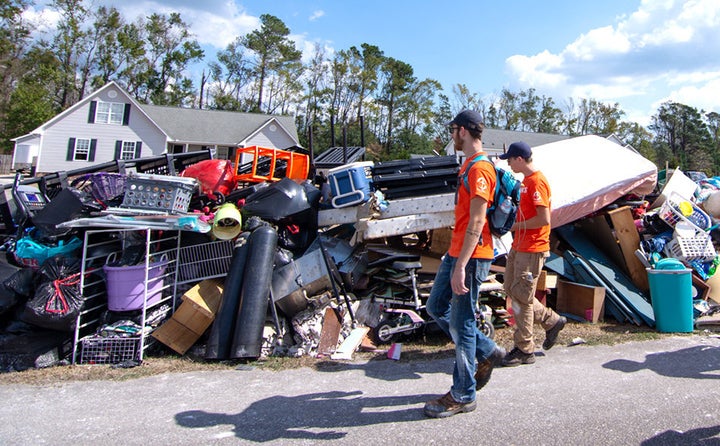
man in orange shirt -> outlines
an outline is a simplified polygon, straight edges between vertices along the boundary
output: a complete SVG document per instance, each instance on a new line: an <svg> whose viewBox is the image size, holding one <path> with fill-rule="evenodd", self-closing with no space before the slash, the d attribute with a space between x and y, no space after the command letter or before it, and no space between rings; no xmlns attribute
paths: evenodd
<svg viewBox="0 0 720 446"><path fill-rule="evenodd" d="M492 239L486 220L486 210L492 202L496 181L494 166L490 162L478 161L471 165L471 159L484 155L481 138L484 127L481 115L477 111L463 110L447 125L456 149L464 153L466 159L460 170L456 192L455 219L449 250L443 257L437 272L426 309L440 327L455 343L456 356L453 373L453 384L449 392L440 398L427 402L423 411L428 417L441 418L464 412L470 412L476 409L475 393L489 381L493 368L505 355L505 350L499 347L478 329L475 318L480 283L487 277L494 254ZM465 171L471 166L467 173L467 188L463 187Z"/></svg>
<svg viewBox="0 0 720 446"><path fill-rule="evenodd" d="M547 332L543 347L546 351L555 344L558 335L567 322L565 318L543 305L535 296L537 282L550 248L551 196L550 187L544 174L535 168L532 161L532 150L528 144L522 141L511 144L506 152L498 157L506 160L513 172L522 173L524 177L521 192L521 197L517 220L511 229L513 233L513 243L507 258L504 276L504 288L507 294L512 300L516 329L514 333L514 347L502 361L502 366L515 366L535 363L533 327L534 323L540 324Z"/></svg>

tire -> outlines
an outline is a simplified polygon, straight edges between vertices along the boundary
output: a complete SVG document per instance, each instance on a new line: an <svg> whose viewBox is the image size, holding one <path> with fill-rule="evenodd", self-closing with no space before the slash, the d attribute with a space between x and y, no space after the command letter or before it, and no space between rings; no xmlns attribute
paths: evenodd
<svg viewBox="0 0 720 446"><path fill-rule="evenodd" d="M488 320L486 320L478 319L477 321L478 329L490 339L494 339L495 332L495 328L492 323Z"/></svg>
<svg viewBox="0 0 720 446"><path fill-rule="evenodd" d="M373 331L375 339L378 344L387 344L392 342L395 338L397 334L391 334L387 332L395 327L396 323L395 325L392 320L387 319L383 319L378 324Z"/></svg>

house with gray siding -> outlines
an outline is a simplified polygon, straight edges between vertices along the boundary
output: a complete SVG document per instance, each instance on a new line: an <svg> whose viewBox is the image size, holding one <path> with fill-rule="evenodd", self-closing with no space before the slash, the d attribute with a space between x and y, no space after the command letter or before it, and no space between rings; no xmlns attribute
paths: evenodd
<svg viewBox="0 0 720 446"><path fill-rule="evenodd" d="M283 149L299 145L297 130L292 117L249 113L156 106L140 104L115 82L110 82L26 135L14 138L13 167L18 168L32 166L37 173L75 170L110 161L162 155L166 153L183 153L210 149L216 158L234 160L236 148L255 146L278 149Z"/></svg>
<svg viewBox="0 0 720 446"><path fill-rule="evenodd" d="M482 133L482 143L484 151L491 157L503 154L512 143L518 141L524 141L533 147L570 138L568 136L555 134L527 132L490 128L486 127ZM451 138L445 149L445 155L455 155L454 144ZM461 161L465 158L461 151L458 155Z"/></svg>

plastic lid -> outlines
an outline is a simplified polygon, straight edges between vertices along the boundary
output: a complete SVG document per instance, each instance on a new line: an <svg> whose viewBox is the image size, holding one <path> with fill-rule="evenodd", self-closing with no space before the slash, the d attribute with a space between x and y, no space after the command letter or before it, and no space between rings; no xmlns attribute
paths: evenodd
<svg viewBox="0 0 720 446"><path fill-rule="evenodd" d="M677 259L673 258L665 258L658 261L655 265L655 269L660 270L682 270L686 269L685 265Z"/></svg>

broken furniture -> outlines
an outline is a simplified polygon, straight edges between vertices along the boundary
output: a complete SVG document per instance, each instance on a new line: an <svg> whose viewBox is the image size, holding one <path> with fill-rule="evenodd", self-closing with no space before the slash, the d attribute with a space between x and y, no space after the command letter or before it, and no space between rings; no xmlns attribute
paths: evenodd
<svg viewBox="0 0 720 446"><path fill-rule="evenodd" d="M235 165L236 169L235 180L239 183L246 183L273 182L278 181L282 178L298 179L302 180L307 179L309 172L309 158L306 154L290 151L253 146L236 149ZM252 160L248 163L243 161L248 157Z"/></svg>

